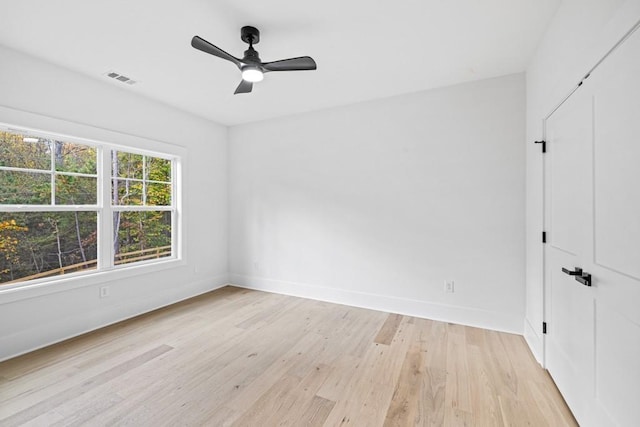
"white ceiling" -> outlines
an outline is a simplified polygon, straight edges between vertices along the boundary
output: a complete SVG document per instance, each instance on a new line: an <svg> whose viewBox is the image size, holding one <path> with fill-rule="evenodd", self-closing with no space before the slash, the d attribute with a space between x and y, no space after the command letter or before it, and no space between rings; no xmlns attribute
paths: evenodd
<svg viewBox="0 0 640 427"><path fill-rule="evenodd" d="M0 0L0 44L35 56L225 125L232 125L423 90L452 84L523 71L561 0L324 0L320 1L288 0L113 0L107 1L85 0ZM190 45L191 37L198 35L239 58L247 46L240 39L240 28L245 25L254 25L261 31L261 42L255 46L264 62L305 55L313 56L318 65L318 71L268 73L263 82L255 84L252 94L232 95L240 80L239 70L232 64L194 49ZM104 77L111 69L140 81L136 86L128 86Z"/></svg>

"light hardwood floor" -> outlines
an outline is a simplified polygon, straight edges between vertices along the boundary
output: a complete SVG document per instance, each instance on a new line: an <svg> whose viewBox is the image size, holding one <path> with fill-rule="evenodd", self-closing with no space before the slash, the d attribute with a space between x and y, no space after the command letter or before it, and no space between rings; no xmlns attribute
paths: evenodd
<svg viewBox="0 0 640 427"><path fill-rule="evenodd" d="M0 363L0 426L29 425L115 425L154 426L174 425L247 426L318 426L507 425L559 426L576 424L549 376L537 365L521 336L274 294L227 287L2 363Z"/></svg>

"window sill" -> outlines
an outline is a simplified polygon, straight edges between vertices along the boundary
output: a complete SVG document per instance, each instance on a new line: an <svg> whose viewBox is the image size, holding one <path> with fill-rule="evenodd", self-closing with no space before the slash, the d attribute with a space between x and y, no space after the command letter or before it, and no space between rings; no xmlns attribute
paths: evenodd
<svg viewBox="0 0 640 427"><path fill-rule="evenodd" d="M35 283L30 283L10 285L0 285L0 305L18 301L81 288L94 286L109 282L152 273L184 266L186 265L186 261L182 259L173 258L171 259L127 266L121 266L108 270L72 273L65 276L57 276L39 280ZM96 290L96 298L99 294Z"/></svg>

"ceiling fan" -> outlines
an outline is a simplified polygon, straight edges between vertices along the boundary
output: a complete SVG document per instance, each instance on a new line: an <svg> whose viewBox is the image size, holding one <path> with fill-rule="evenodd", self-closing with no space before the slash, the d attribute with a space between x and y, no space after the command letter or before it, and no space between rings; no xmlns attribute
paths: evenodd
<svg viewBox="0 0 640 427"><path fill-rule="evenodd" d="M271 62L262 62L257 52L252 46L260 42L260 35L259 30L251 26L244 26L241 30L241 40L249 44L249 48L244 52L244 57L240 59L233 56L198 36L194 36L191 42L192 47L202 51L234 63L242 71L242 80L233 94L246 93L252 92L253 83L263 80L264 73L274 71L285 71L314 70L318 67L315 62L311 57L307 56L285 59Z"/></svg>

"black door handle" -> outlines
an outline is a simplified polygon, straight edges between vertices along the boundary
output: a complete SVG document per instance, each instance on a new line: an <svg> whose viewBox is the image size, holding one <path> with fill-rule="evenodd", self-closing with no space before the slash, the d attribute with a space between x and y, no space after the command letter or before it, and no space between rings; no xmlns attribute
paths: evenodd
<svg viewBox="0 0 640 427"><path fill-rule="evenodd" d="M567 269L563 267L562 272L568 275L572 276L576 276L575 280L581 283L586 286L591 287L592 285L592 281L591 274L583 272L582 268L574 267L573 271Z"/></svg>
<svg viewBox="0 0 640 427"><path fill-rule="evenodd" d="M573 276L579 276L583 274L582 269L578 267L576 267L575 266L574 271L569 270L563 267L562 270L563 273Z"/></svg>
<svg viewBox="0 0 640 427"><path fill-rule="evenodd" d="M584 273L581 275L576 277L575 280L581 283L586 286L590 287L592 286L591 275L592 274Z"/></svg>

